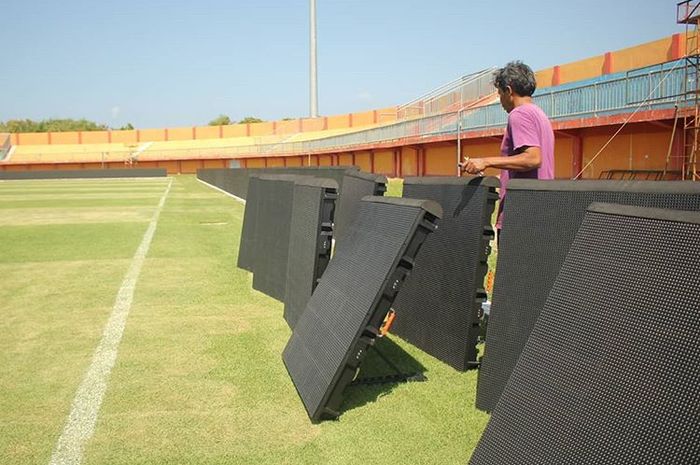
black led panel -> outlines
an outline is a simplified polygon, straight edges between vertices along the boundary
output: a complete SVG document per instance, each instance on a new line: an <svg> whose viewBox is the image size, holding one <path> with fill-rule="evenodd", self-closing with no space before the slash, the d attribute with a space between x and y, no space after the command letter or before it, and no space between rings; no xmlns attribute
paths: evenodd
<svg viewBox="0 0 700 465"><path fill-rule="evenodd" d="M284 302L284 318L292 329L304 310L319 280L326 268L330 259L333 230L332 226L338 186L334 180L313 179L315 180L300 180L295 183L294 190L288 259L286 292Z"/></svg>
<svg viewBox="0 0 700 465"><path fill-rule="evenodd" d="M209 184L245 200L247 196L249 177L249 170L238 168L210 168L206 169L197 169L197 178Z"/></svg>
<svg viewBox="0 0 700 465"><path fill-rule="evenodd" d="M377 175L356 171L349 171L344 174L337 205L334 228L334 236L337 241L342 241L346 230L348 230L351 223L355 220L361 199L365 196L382 196L386 190L387 179L385 176Z"/></svg>
<svg viewBox="0 0 700 465"><path fill-rule="evenodd" d="M309 176L318 178L335 180L338 184L340 193L342 190L342 184L345 174L349 172L357 172L358 168L355 166L299 166L297 167L258 168L247 169L249 175L288 175Z"/></svg>
<svg viewBox="0 0 700 465"><path fill-rule="evenodd" d="M462 371L477 365L476 346L480 328L481 304L487 297L483 285L488 265L489 242L494 236L490 221L498 195L496 191L500 181L492 177L431 177L426 178L408 178L404 179L403 198L420 198L433 200L441 205L444 213L437 231L427 239L416 259L415 269L404 285L394 304L397 315L392 328L392 332L453 367Z"/></svg>
<svg viewBox="0 0 700 465"><path fill-rule="evenodd" d="M477 408L489 411L494 408L536 321L583 218L586 208L593 202L602 202L683 210L700 210L700 183L672 181L560 181L510 180L504 214L504 220L484 356L479 374L476 404Z"/></svg>
<svg viewBox="0 0 700 465"><path fill-rule="evenodd" d="M603 204L593 204L586 215L547 298L545 304L471 460L471 465L562 464L611 465L700 464L700 388L700 285L700 217L698 213Z"/></svg>
<svg viewBox="0 0 700 465"><path fill-rule="evenodd" d="M247 169L239 169L230 169L229 172L224 175L224 179L222 181L224 185L224 190L240 198L246 200L250 177Z"/></svg>
<svg viewBox="0 0 700 465"><path fill-rule="evenodd" d="M289 175L266 175L258 177L258 192L259 200L256 227L256 239L254 243L253 288L281 301L285 298L291 222L295 180L300 177Z"/></svg>
<svg viewBox="0 0 700 465"><path fill-rule="evenodd" d="M258 192L259 178L251 175L248 185L247 196L245 208L239 248L237 266L242 269L253 272L254 270L256 247L255 243L257 235L258 210L259 198Z"/></svg>
<svg viewBox="0 0 700 465"><path fill-rule="evenodd" d="M412 268L413 260L425 238L435 229L436 220L441 214L440 206L431 201L380 197L365 197L360 203L356 221L349 225L344 241L337 246L333 257L295 327L283 354L283 360L311 420L317 421L338 416L344 390L354 377L404 279Z"/></svg>
<svg viewBox="0 0 700 465"><path fill-rule="evenodd" d="M197 178L207 183L245 200L247 196L249 177L257 177L265 175L289 175L308 176L325 179L333 179L338 183L339 189L342 189L342 181L346 172L357 172L359 168L352 166L311 166L313 167L265 168L210 168L197 170Z"/></svg>
<svg viewBox="0 0 700 465"><path fill-rule="evenodd" d="M358 172L359 168L354 166L320 166L316 167L301 167L291 168L296 172L292 173L297 175L312 176L318 178L331 179L337 182L339 191L342 192L343 179L346 173L353 173Z"/></svg>

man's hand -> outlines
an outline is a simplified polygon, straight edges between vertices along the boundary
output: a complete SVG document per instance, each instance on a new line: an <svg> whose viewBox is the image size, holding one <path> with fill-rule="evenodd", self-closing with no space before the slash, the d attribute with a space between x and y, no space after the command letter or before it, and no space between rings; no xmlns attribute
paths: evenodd
<svg viewBox="0 0 700 465"><path fill-rule="evenodd" d="M484 171L487 167L487 162L483 159L478 159L480 158L473 159L469 157L465 157L462 162L461 167L463 173L474 175L484 176Z"/></svg>

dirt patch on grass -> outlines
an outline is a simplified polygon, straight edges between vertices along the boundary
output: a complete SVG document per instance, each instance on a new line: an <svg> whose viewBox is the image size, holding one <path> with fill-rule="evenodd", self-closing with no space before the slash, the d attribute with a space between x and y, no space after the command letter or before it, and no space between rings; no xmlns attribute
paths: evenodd
<svg viewBox="0 0 700 465"><path fill-rule="evenodd" d="M100 207L98 208L38 208L16 209L9 214L0 216L0 226L17 226L59 224L104 223L127 222L149 222L155 209L151 207Z"/></svg>
<svg viewBox="0 0 700 465"><path fill-rule="evenodd" d="M88 192L65 192L43 193L39 194L33 193L27 193L7 195L0 195L0 199L7 201L40 200L45 200L64 199L67 201L85 199L112 199L116 198L135 199L158 199L164 194L160 191L138 192L123 192L108 191L100 193Z"/></svg>

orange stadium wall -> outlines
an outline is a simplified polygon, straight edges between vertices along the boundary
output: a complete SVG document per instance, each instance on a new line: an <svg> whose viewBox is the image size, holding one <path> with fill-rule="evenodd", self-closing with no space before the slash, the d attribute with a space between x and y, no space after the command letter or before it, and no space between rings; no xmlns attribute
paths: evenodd
<svg viewBox="0 0 700 465"><path fill-rule="evenodd" d="M223 133L223 126L204 126L200 127L195 127L194 130L195 139L209 139L220 138Z"/></svg>
<svg viewBox="0 0 700 465"><path fill-rule="evenodd" d="M229 165L229 160L219 160L213 159L211 160L202 160L204 169L205 168L227 168Z"/></svg>
<svg viewBox="0 0 700 465"><path fill-rule="evenodd" d="M202 167L201 161L197 160L179 160L179 173L195 173L197 169Z"/></svg>
<svg viewBox="0 0 700 465"><path fill-rule="evenodd" d="M629 136L620 134L608 144L605 150L584 173L584 177L596 177L601 171L613 169L630 169L629 158L630 140ZM591 135L584 138L583 151L583 160L584 166L589 163L599 150L608 140L610 136L605 133L600 135Z"/></svg>
<svg viewBox="0 0 700 465"><path fill-rule="evenodd" d="M133 144L137 143L137 130L125 130L123 131L111 131L111 142L116 143Z"/></svg>
<svg viewBox="0 0 700 465"><path fill-rule="evenodd" d="M103 144L110 143L110 131L85 131L81 133L81 142L84 144Z"/></svg>
<svg viewBox="0 0 700 465"><path fill-rule="evenodd" d="M274 126L272 122L266 122L264 123L257 123L246 125L250 127L248 127L248 135L253 136L261 136L270 135L274 134L273 126Z"/></svg>
<svg viewBox="0 0 700 465"><path fill-rule="evenodd" d="M574 149L574 143L573 138L561 137L557 137L555 140L555 151L554 155L555 167L555 179L570 179L577 173L573 173L573 166L572 166L574 155L573 151Z"/></svg>
<svg viewBox="0 0 700 465"><path fill-rule="evenodd" d="M339 165L342 166L351 166L355 163L353 163L353 158L352 154L340 154L338 155Z"/></svg>
<svg viewBox="0 0 700 465"><path fill-rule="evenodd" d="M267 159L267 167L283 167L285 166L284 159L280 157L271 157Z"/></svg>
<svg viewBox="0 0 700 465"><path fill-rule="evenodd" d="M597 178L602 171L609 170L664 170L665 163L670 141L670 130L652 130L650 128L644 131L621 133L600 153L590 166L584 173L585 178ZM610 133L601 131L598 127L586 130L583 139L583 159L584 167L591 160L610 139Z"/></svg>
<svg viewBox="0 0 700 465"><path fill-rule="evenodd" d="M673 36L644 44L612 52L612 72L616 72L649 66L661 62L674 60L682 57L685 53L685 39L684 34L677 34ZM679 44L674 47L674 40Z"/></svg>
<svg viewBox="0 0 700 465"><path fill-rule="evenodd" d="M76 132L54 132L52 133L47 133L51 144L78 144L82 143L82 133Z"/></svg>
<svg viewBox="0 0 700 465"><path fill-rule="evenodd" d="M445 146L441 144L436 146L427 146L425 152L425 170L424 175L431 176L443 175L444 176L456 175L456 145L449 145Z"/></svg>
<svg viewBox="0 0 700 465"><path fill-rule="evenodd" d="M79 163L62 163L64 164L60 164L58 169L65 170L79 170L84 166Z"/></svg>
<svg viewBox="0 0 700 465"><path fill-rule="evenodd" d="M349 127L365 126L375 124L377 115L373 110L368 112L354 113L350 114Z"/></svg>
<svg viewBox="0 0 700 465"><path fill-rule="evenodd" d="M353 164L357 166L363 171L368 172L372 172L371 154L367 150L362 152L356 152L354 155L355 163Z"/></svg>
<svg viewBox="0 0 700 465"><path fill-rule="evenodd" d="M61 169L62 165L58 164L33 164L35 165L30 165L29 170L34 170L38 171L45 170L50 170Z"/></svg>
<svg viewBox="0 0 700 465"><path fill-rule="evenodd" d="M605 74L603 66L605 62L604 56L599 56L560 66L561 83L591 79Z"/></svg>
<svg viewBox="0 0 700 465"><path fill-rule="evenodd" d="M155 142L173 140L186 140L219 138L292 134L302 132L321 131L329 129L341 129L367 126L395 121L397 117L397 106L369 111L313 118L303 118L247 124L237 124L221 126L209 126L166 128L154 128L120 131L95 131L11 134L12 145L78 144L83 143L124 143Z"/></svg>
<svg viewBox="0 0 700 465"><path fill-rule="evenodd" d="M418 150L412 147L403 147L400 151L400 165L399 176L403 177L416 176L418 175Z"/></svg>
<svg viewBox="0 0 700 465"><path fill-rule="evenodd" d="M240 124L236 124L234 125L230 125L222 126L222 137L226 138L231 137L245 137L249 135L248 130L248 125Z"/></svg>
<svg viewBox="0 0 700 465"><path fill-rule="evenodd" d="M286 161L288 167L298 167L303 166L303 162L302 158L297 156L292 156L294 157L288 157Z"/></svg>
<svg viewBox="0 0 700 465"><path fill-rule="evenodd" d="M265 159L261 158L252 158L246 160L246 168L263 168L266 166L265 161Z"/></svg>
<svg viewBox="0 0 700 465"><path fill-rule="evenodd" d="M385 150L383 151L378 151L374 152L374 173L381 174L390 177L396 176L394 152L393 150Z"/></svg>
<svg viewBox="0 0 700 465"><path fill-rule="evenodd" d="M295 119L296 120L280 121L276 122L275 134L291 134L301 132L300 125L300 121Z"/></svg>
<svg viewBox="0 0 700 465"><path fill-rule="evenodd" d="M326 117L321 118L313 118L301 119L300 123L301 132L309 132L326 130L328 122Z"/></svg>
<svg viewBox="0 0 700 465"><path fill-rule="evenodd" d="M195 128L189 127L184 128L167 128L166 131L167 141L189 140L194 140L193 129Z"/></svg>
<svg viewBox="0 0 700 465"><path fill-rule="evenodd" d="M455 175L456 143L438 142L390 149L304 156L241 159L241 166L250 167L307 166L309 157L313 166L328 166L332 164L350 165L354 164L364 171L391 176L398 174L402 177L420 175ZM670 140L671 129L645 123L631 125L615 138L584 173L583 178L596 179L604 170L663 170ZM574 163L577 147L580 152L582 166L587 164L608 141L614 132L615 127L592 127L564 134L557 133L555 148L555 176L561 179L571 179L575 174ZM210 160L188 160L140 161L135 167L165 167L169 174L194 173L199 168L207 167L218 168L228 166L228 160L214 159ZM463 154L474 157L499 155L500 142L498 136L485 139L463 141ZM48 164L44 162L21 165L4 164L0 166L2 170L23 169L67 169L98 168L100 163L66 163ZM124 168L124 162L108 162L107 168ZM498 175L498 170L488 170L487 175ZM669 169L678 169L672 163Z"/></svg>
<svg viewBox="0 0 700 465"><path fill-rule="evenodd" d="M350 127L350 122L349 115L336 115L332 116L327 116L327 129L342 129Z"/></svg>
<svg viewBox="0 0 700 465"><path fill-rule="evenodd" d="M139 163L138 167L146 167L152 163L155 163L155 167L160 168L165 168L168 174L177 174L179 170L179 166L178 161L172 160L173 161L163 160L165 161L149 162L143 162Z"/></svg>
<svg viewBox="0 0 700 465"><path fill-rule="evenodd" d="M500 138L492 138L485 141L482 140L478 141L469 140L463 141L462 150L462 155L465 156L477 158L482 157L491 157L500 156ZM498 176L501 170L491 169L487 169L484 174L490 176Z"/></svg>
<svg viewBox="0 0 700 465"><path fill-rule="evenodd" d="M311 156L311 166L326 166L333 164L358 166L361 170L391 177L398 175L402 177L421 175L433 176L440 175L453 176L456 172L456 143L439 142L431 144L423 144L419 147L407 146L384 150L347 152ZM670 137L670 130L649 125L633 127L627 132L619 135L584 174L583 178L598 178L602 171L616 169L663 170ZM555 178L560 179L570 179L575 175L574 166L576 151L580 150L582 164L587 163L607 141L614 132L611 128L594 128L581 130L575 135L557 133L555 148ZM462 154L473 157L500 156L500 137L492 137L487 139L463 140ZM286 157L287 166L307 165L307 156ZM247 167L264 167L266 161L262 158L247 160ZM280 158L268 158L267 166L280 166ZM499 170L487 170L486 175L499 176Z"/></svg>
<svg viewBox="0 0 700 465"><path fill-rule="evenodd" d="M398 107L388 107L381 109L375 110L377 114L377 122L381 124L390 123L396 121L398 118Z"/></svg>
<svg viewBox="0 0 700 465"><path fill-rule="evenodd" d="M47 145L49 142L49 133L23 133L17 134L16 141L16 145Z"/></svg>
<svg viewBox="0 0 700 465"><path fill-rule="evenodd" d="M678 59L686 55L685 44L685 34L679 33L654 41L577 61L548 68L535 73L538 87L549 87L576 81L590 79L601 75L615 73L648 66Z"/></svg>
<svg viewBox="0 0 700 465"><path fill-rule="evenodd" d="M137 136L138 142L158 142L166 140L166 129L142 129L137 131Z"/></svg>

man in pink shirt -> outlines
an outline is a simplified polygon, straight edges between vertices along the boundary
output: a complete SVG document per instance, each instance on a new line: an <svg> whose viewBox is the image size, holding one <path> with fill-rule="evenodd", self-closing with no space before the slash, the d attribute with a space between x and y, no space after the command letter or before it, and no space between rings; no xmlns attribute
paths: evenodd
<svg viewBox="0 0 700 465"><path fill-rule="evenodd" d="M497 88L501 104L508 115L507 127L502 141L500 157L464 158L462 166L463 172L474 175L481 174L487 168L501 169L500 203L497 227L500 233L505 198L508 180L514 178L554 179L554 134L548 117L531 99L536 87L536 81L532 68L519 61L513 61L494 73L494 86Z"/></svg>

